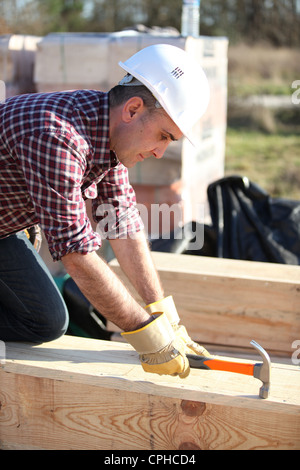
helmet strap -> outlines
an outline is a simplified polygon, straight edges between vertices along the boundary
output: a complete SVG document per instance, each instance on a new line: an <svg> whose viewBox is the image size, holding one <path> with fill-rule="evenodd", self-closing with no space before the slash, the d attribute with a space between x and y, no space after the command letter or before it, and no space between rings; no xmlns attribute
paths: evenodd
<svg viewBox="0 0 300 470"><path fill-rule="evenodd" d="M130 74L128 72L123 78L118 84L118 85L125 86L144 86L143 83L142 83Z"/></svg>
<svg viewBox="0 0 300 470"><path fill-rule="evenodd" d="M118 84L118 85L123 86L145 86L145 85L133 76L131 74L127 73L123 78ZM162 108L161 104L156 100L155 106L157 109Z"/></svg>

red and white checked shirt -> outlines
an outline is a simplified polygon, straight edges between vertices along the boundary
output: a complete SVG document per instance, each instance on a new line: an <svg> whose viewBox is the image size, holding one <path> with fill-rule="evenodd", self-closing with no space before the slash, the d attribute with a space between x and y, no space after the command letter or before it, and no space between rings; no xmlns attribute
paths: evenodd
<svg viewBox="0 0 300 470"><path fill-rule="evenodd" d="M77 91L21 95L10 98L0 105L0 239L38 223L45 234L53 260L58 260L67 253L76 252L86 253L100 248L102 237L116 238L122 237L141 230L143 225L135 204L135 194L128 180L128 171L118 160L115 154L109 150L109 113L108 94L90 90L77 90ZM86 197L93 199L93 217L98 224L96 233L92 228L90 221L87 215L85 201Z"/></svg>

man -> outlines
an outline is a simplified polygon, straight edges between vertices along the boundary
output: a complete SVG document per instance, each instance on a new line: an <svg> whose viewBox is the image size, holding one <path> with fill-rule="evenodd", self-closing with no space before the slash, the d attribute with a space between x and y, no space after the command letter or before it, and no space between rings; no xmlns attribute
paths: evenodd
<svg viewBox="0 0 300 470"><path fill-rule="evenodd" d="M128 73L120 83L108 93L89 90L17 96L9 99L0 106L0 339L6 341L20 341L41 342L53 340L66 332L68 319L65 304L44 264L25 234L24 229L39 224L44 233L53 259L61 261L82 292L99 312L122 329L125 338L139 353L143 368L147 371L162 374L179 374L182 378L190 372L185 353L191 349L201 355L205 350L191 341L184 327L179 326L179 318L171 297L164 300L164 293L150 255L141 220L135 206L135 196L128 180L128 168L150 157L161 158L170 142L188 135L189 130L203 114L207 106L209 93L207 80L201 68L182 50L170 45L155 45L142 50L120 65ZM96 253L101 243L101 235L93 231L86 213L85 198L92 198L94 219L109 239L122 268L148 307L142 308L132 297L117 277ZM100 225L107 216L115 223Z"/></svg>

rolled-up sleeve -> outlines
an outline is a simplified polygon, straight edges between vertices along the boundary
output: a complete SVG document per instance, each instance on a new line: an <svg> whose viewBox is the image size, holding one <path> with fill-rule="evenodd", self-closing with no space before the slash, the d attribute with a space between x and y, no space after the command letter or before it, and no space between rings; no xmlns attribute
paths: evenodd
<svg viewBox="0 0 300 470"><path fill-rule="evenodd" d="M86 168L85 154L88 150L88 146L84 139L67 133L45 132L37 132L22 138L18 145L17 154L20 160L31 199L32 209L36 214L40 225L46 237L51 255L54 260L58 260L67 254L73 252L87 253L98 249L101 245L101 237L94 232L86 212L86 207L81 190L82 179Z"/></svg>
<svg viewBox="0 0 300 470"><path fill-rule="evenodd" d="M136 205L136 198L134 190L130 184L129 181L127 168L119 162L115 167L110 170L102 181L98 185L98 196L93 202L93 217L97 224L97 231L101 236L101 238L115 239L116 238L126 238L142 230L144 226Z"/></svg>

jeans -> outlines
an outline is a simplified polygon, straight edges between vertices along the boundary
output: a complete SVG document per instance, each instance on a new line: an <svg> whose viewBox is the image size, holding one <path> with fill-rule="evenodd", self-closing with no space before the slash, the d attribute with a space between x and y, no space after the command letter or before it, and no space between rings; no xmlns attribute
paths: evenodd
<svg viewBox="0 0 300 470"><path fill-rule="evenodd" d="M28 239L24 231L0 240L0 340L7 341L21 341L37 343L50 341L58 338L66 332L68 325L68 312L64 301L47 267Z"/></svg>

